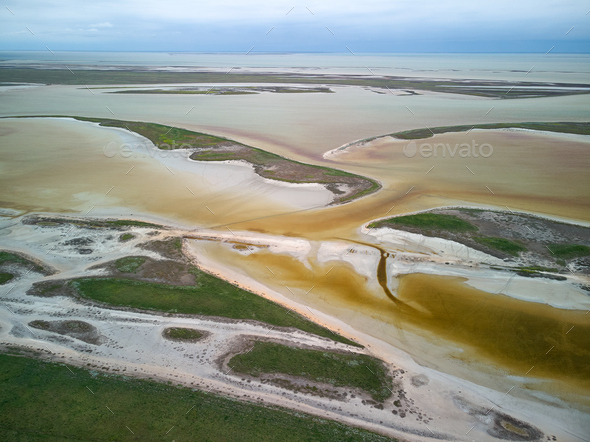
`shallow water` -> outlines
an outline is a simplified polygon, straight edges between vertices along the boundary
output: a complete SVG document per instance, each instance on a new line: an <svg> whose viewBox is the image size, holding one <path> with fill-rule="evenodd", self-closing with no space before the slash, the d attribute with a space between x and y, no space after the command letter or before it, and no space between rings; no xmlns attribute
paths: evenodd
<svg viewBox="0 0 590 442"><path fill-rule="evenodd" d="M544 377L558 379L590 391L590 381L587 370L590 363L590 322L586 311L562 310L544 304L521 301L501 294L492 294L467 286L461 278L422 274L409 274L399 277L398 297L409 308L403 310L403 320L404 326L428 331L434 336L452 341L472 349L475 353L501 367L508 368L512 374L521 376ZM474 356L467 351L465 358L467 362Z"/></svg>
<svg viewBox="0 0 590 442"><path fill-rule="evenodd" d="M487 371L499 370L511 375L555 381L561 384L560 391L590 390L587 368L590 363L590 323L586 311L558 309L545 304L524 301L476 289L466 284L464 278L416 273L401 275L395 278L397 289L383 290L385 259L381 259L374 277L370 279L357 273L352 266L339 260L318 263L313 252L304 260L260 249L251 254L240 253L226 244L209 242L199 247L206 255L244 273L292 299L331 314L363 331L405 350L426 365L437 367L444 365L440 358L457 362L487 366ZM426 349L425 342L435 343L438 351L431 354ZM410 336L421 336L418 340Z"/></svg>
<svg viewBox="0 0 590 442"><path fill-rule="evenodd" d="M113 208L124 208L123 216L132 213L149 213L180 222L187 220L192 224L214 224L250 218L259 213L270 215L324 205L331 201L333 194L319 186L310 185L294 186L262 179L248 166L229 164L197 163L182 157L159 158L161 153L174 154L178 152L157 152L147 147L138 148L143 140L121 130L102 128L93 124L66 119L37 119L0 119L0 148L2 155L0 162L0 200L3 206L33 211L85 213L92 208L92 214L111 212ZM125 143L130 149L118 149Z"/></svg>

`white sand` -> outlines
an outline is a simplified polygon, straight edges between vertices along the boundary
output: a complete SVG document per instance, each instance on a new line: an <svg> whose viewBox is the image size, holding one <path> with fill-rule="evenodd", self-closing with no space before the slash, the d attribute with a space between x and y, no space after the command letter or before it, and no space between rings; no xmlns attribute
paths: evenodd
<svg viewBox="0 0 590 442"><path fill-rule="evenodd" d="M558 408L545 402L535 402L522 398L517 389L509 395L418 364L405 352L329 314L292 299L255 281L244 272L211 260L200 247L208 241L188 240L184 249L194 255L200 266L265 296L367 346L367 352L384 360L393 367L406 371L399 381L417 410L434 420L428 424L416 421L411 413L404 418L391 413L396 395L387 401L383 411L362 403L363 396L339 401L297 393L254 381L247 383L231 373L226 374L215 362L244 336L269 337L328 350L339 349L356 352L361 350L301 332L285 332L262 325L202 318L183 318L112 310L81 304L69 298L34 298L24 294L30 284L43 278L33 272L4 287L11 292L3 297L4 308L0 309L0 340L10 345L20 345L39 350L63 362L84 366L89 363L128 375L157 378L237 397L277 405L381 432L390 436L419 441L431 440L434 436L447 440L470 441L495 441L487 432L490 423L480 420L466 412L471 407L495 408L536 426L548 434L557 435L560 440L576 440L571 434L584 435L585 415L565 404ZM113 231L75 228L67 234L65 227L42 227L14 224L1 239L2 247L25 252L41 259L63 272L50 278L89 276L100 272L87 269L93 265L131 254L149 255L157 259L157 255L136 247L149 238L144 235L152 229L133 229L139 238L121 245ZM240 232L200 231L186 233L269 246L267 250L306 260L315 246L304 240ZM57 320L65 318L83 320L95 326L108 340L99 347L69 338L57 340L52 333L24 327L32 320ZM324 243L317 250L318 260L325 261L339 259L357 267L360 274L373 277L378 254L366 246L355 245L352 254L344 242ZM192 344L177 344L161 338L162 329L169 326L191 326L212 333L204 341ZM80 256L63 243L65 238L90 237L95 240L95 252L89 256ZM426 385L416 386L411 382L417 375ZM163 234L181 234L179 230Z"/></svg>

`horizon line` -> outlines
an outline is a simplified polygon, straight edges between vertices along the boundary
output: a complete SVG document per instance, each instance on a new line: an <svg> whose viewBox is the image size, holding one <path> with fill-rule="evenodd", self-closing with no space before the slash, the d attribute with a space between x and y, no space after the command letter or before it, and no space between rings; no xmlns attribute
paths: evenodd
<svg viewBox="0 0 590 442"><path fill-rule="evenodd" d="M373 55L371 54L383 55L432 54L430 55L457 54L503 55L515 54L548 55L590 55L590 51L567 52L553 51L549 53L541 51L536 52L526 51L501 51L503 52L487 51L482 52L476 51L442 51L430 52L426 51L406 52L390 52L380 51L376 52L362 51L356 51L352 54L346 51L257 51L253 50L249 52L243 51L213 51L151 50L108 50L104 49L98 50L56 49L51 49L52 52L104 53L160 53L183 54L223 54L246 55L254 54L263 55L285 55L308 54L344 54L352 56L359 55ZM0 52L38 52L43 53L48 51L45 49L0 49Z"/></svg>

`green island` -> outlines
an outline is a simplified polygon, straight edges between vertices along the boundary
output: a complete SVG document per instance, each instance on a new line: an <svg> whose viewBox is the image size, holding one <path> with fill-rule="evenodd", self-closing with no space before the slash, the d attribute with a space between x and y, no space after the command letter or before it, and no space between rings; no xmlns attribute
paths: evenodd
<svg viewBox="0 0 590 442"><path fill-rule="evenodd" d="M199 270L193 269L196 281L196 285L186 286L176 286L117 278L87 278L72 280L67 284L78 292L78 296L114 306L134 308L170 313L188 314L223 317L238 320L256 320L273 326L294 328L339 342L359 347L361 346L273 302Z"/></svg>
<svg viewBox="0 0 590 442"><path fill-rule="evenodd" d="M119 236L119 241L121 242L125 242L130 241L130 240L135 238L136 237L134 234L128 233L124 233Z"/></svg>
<svg viewBox="0 0 590 442"><path fill-rule="evenodd" d="M587 260L590 255L590 228L583 226L556 221L528 214L469 208L442 208L412 215L397 216L368 223L368 228L381 228L388 227L432 237L438 237L454 241L503 259L519 258L524 261L519 266L506 269L517 272L520 276L535 277L543 277L565 281L565 276L547 274L551 273L565 273L569 264L579 268L581 272L588 274L590 271ZM555 242L549 243L542 238L552 238ZM550 261L551 268L544 264Z"/></svg>
<svg viewBox="0 0 590 442"><path fill-rule="evenodd" d="M302 441L387 441L392 439L368 431L298 412L250 403L182 387L82 369L25 357L17 350L6 349L12 354L0 354L0 387L2 394L0 405L0 439L7 442L18 441L40 442L107 440L111 441L132 440L153 441L206 439L212 441L245 440L270 441L279 440Z"/></svg>
<svg viewBox="0 0 590 442"><path fill-rule="evenodd" d="M163 331L163 336L168 339L189 342L195 342L204 336L204 333L198 330L193 329L189 328L175 327L167 328Z"/></svg>
<svg viewBox="0 0 590 442"><path fill-rule="evenodd" d="M381 360L366 355L354 354L347 354L317 350L305 349L269 342L255 341L252 351L234 356L227 365L237 372L247 374L258 377L264 374L281 374L304 378L314 382L319 382L337 387L349 387L362 389L371 395L374 400L382 402L391 396L392 380L384 364Z"/></svg>
<svg viewBox="0 0 590 442"><path fill-rule="evenodd" d="M584 135L590 135L590 122L526 122L522 123L492 123L468 125L447 126L415 129L397 132L389 135L395 138L407 140L421 139L433 137L435 134L439 134L455 132L467 132L473 129L485 129L485 130L514 128L561 133L566 133ZM375 137L371 139L381 138Z"/></svg>
<svg viewBox="0 0 590 442"><path fill-rule="evenodd" d="M373 193L381 189L380 183L372 179L337 169L304 163L286 158L282 156L224 138L155 123L137 122L98 118L76 117L68 117L83 121L99 123L101 126L122 128L139 134L147 138L161 150L186 149L192 149L191 160L210 161L243 160L253 165L255 172L264 178L291 183L315 183L322 184L335 195L332 204L342 204ZM122 221L104 221L115 226L134 225L141 226L139 221L120 220ZM148 223L140 223L144 226L158 227ZM345 191L341 190L342 185L347 186L349 190Z"/></svg>
<svg viewBox="0 0 590 442"><path fill-rule="evenodd" d="M390 76L361 77L357 76L308 74L304 76L297 74L264 74L231 72L226 74L217 72L169 72L131 69L101 70L96 69L70 70L66 68L45 69L39 68L5 67L0 69L0 82L11 83L27 83L75 85L116 85L201 83L232 84L254 83L273 84L295 83L305 85L314 85L357 86L378 88L389 95L390 90L400 90L407 93L408 89L502 99L532 98L584 94L590 93L590 85L583 83L560 83L484 80L472 80L468 82L461 80L444 80L424 78L413 78Z"/></svg>

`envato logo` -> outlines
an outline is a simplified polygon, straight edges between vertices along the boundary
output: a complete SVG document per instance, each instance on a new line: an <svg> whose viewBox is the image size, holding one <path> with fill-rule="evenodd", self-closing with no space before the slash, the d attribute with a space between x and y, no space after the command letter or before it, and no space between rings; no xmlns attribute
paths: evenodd
<svg viewBox="0 0 590 442"><path fill-rule="evenodd" d="M192 146L189 144L178 145L175 141L171 144L163 143L155 145L144 143L127 143L119 144L113 141L103 147L103 153L108 159L119 155L124 158L144 158L148 157L171 158L186 158L190 157Z"/></svg>
<svg viewBox="0 0 590 442"><path fill-rule="evenodd" d="M449 158L453 158L457 155L462 158L476 158L480 157L487 158L493 154L493 146L486 143L478 145L473 139L471 144L467 143L455 144L453 148L449 143L440 143L434 144L428 143L424 143L418 146L416 142L413 141L403 147L403 151L404 155L409 158L413 157L418 153L421 157L428 158L432 157L434 158L441 157L446 158L448 153Z"/></svg>

